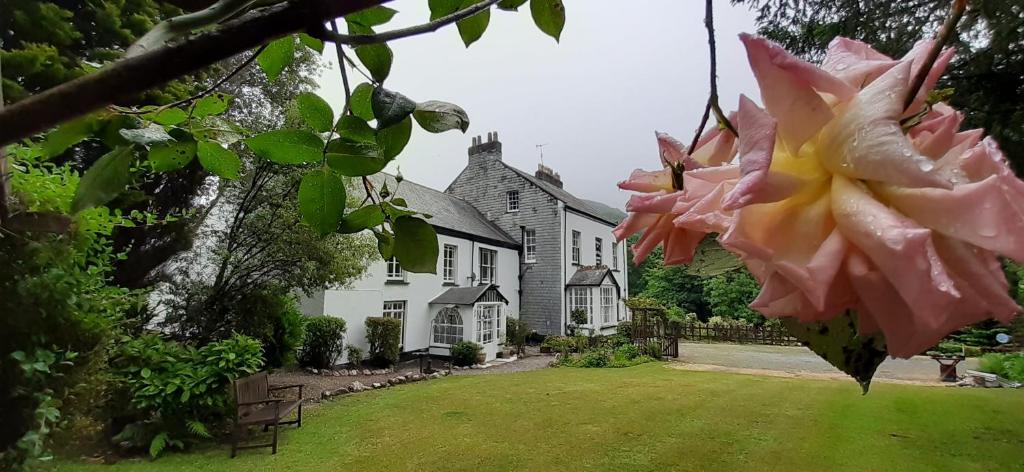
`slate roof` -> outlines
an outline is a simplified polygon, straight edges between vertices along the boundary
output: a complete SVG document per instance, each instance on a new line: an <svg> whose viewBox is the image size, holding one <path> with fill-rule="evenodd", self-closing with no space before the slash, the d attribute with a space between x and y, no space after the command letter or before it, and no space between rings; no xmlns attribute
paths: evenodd
<svg viewBox="0 0 1024 472"><path fill-rule="evenodd" d="M601 285L605 277L609 275L610 269L604 266L580 266L565 285L569 286L592 286ZM615 282L614 276L612 279L613 283Z"/></svg>
<svg viewBox="0 0 1024 472"><path fill-rule="evenodd" d="M456 305L472 305L482 298L487 291L492 290L507 304L508 300L498 291L497 286L492 284L466 287L454 287L450 288L428 303L433 304Z"/></svg>
<svg viewBox="0 0 1024 472"><path fill-rule="evenodd" d="M503 162L503 165L515 172L525 179L562 202L570 208L612 226L617 226L617 223L613 222L602 216L601 212L590 205L584 200L576 197L567 191L555 185L541 180L529 173L525 172Z"/></svg>
<svg viewBox="0 0 1024 472"><path fill-rule="evenodd" d="M493 223L468 202L452 195L403 179L400 186L393 175L382 173L368 177L376 188L380 189L382 183L386 182L388 188L394 195L405 199L412 209L433 216L426 220L436 228L443 228L459 233L464 233L508 246L518 247L519 243ZM360 185L359 196L365 195Z"/></svg>

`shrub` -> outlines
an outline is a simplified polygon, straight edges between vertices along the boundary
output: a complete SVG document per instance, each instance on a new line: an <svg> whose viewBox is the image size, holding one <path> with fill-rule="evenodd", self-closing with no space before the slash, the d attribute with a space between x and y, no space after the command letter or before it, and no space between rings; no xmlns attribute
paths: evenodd
<svg viewBox="0 0 1024 472"><path fill-rule="evenodd" d="M340 318L329 316L308 317L305 324L305 335L299 364L305 367L328 368L333 366L342 353L344 335L347 329L345 321Z"/></svg>
<svg viewBox="0 0 1024 472"><path fill-rule="evenodd" d="M633 335L633 329L634 323L630 320L627 320L619 322L616 332L621 335L627 338L632 339Z"/></svg>
<svg viewBox="0 0 1024 472"><path fill-rule="evenodd" d="M379 317L368 317L365 322L367 340L369 344L368 356L371 363L379 367L384 367L397 364L400 354L401 332L401 321L393 318Z"/></svg>
<svg viewBox="0 0 1024 472"><path fill-rule="evenodd" d="M304 331L305 317L301 314L294 296L280 290L273 289L253 292L244 297L231 308L236 319L232 328L239 333L258 339L263 347L265 366L271 368L293 364L296 360L296 353L304 341ZM214 316L211 312L208 316Z"/></svg>
<svg viewBox="0 0 1024 472"><path fill-rule="evenodd" d="M980 371L992 373L1013 381L1024 382L1024 353L989 353L980 357L978 362Z"/></svg>
<svg viewBox="0 0 1024 472"><path fill-rule="evenodd" d="M658 341L651 340L645 343L640 347L641 354L645 356L650 357L654 359L660 359L663 354L663 349L662 344Z"/></svg>
<svg viewBox="0 0 1024 472"><path fill-rule="evenodd" d="M476 364L480 353L482 352L483 348L482 346L473 342L464 340L459 342L452 346L451 351L452 363L457 366L468 366Z"/></svg>
<svg viewBox="0 0 1024 472"><path fill-rule="evenodd" d="M529 333L529 329L528 324L524 321L516 318L508 317L506 321L506 343L515 349L516 354L523 354Z"/></svg>
<svg viewBox="0 0 1024 472"><path fill-rule="evenodd" d="M572 339L564 336L547 336L541 344L542 347L550 347L554 351L565 353L569 351L573 343Z"/></svg>
<svg viewBox="0 0 1024 472"><path fill-rule="evenodd" d="M600 368L607 367L610 362L609 354L608 351L601 349L596 349L585 352L581 355L577 364L579 367L590 368Z"/></svg>
<svg viewBox="0 0 1024 472"><path fill-rule="evenodd" d="M349 344L346 348L346 352L349 363L353 366L358 367L362 364L363 356L363 350L357 346Z"/></svg>
<svg viewBox="0 0 1024 472"><path fill-rule="evenodd" d="M589 322L587 313L584 309L578 308L571 311L570 316L570 320L573 325L580 326L585 325Z"/></svg>
<svg viewBox="0 0 1024 472"><path fill-rule="evenodd" d="M625 360L633 360L641 355L640 349L636 346L632 344L626 344L617 348L615 352L615 356L621 358Z"/></svg>
<svg viewBox="0 0 1024 472"><path fill-rule="evenodd" d="M129 422L113 440L139 447L147 447L151 456L155 457L168 447L184 448L187 441L213 437L213 429L227 418L230 404L229 383L236 378L256 372L263 362L261 345L255 339L241 335L207 345L197 349L152 335L148 335L131 340L119 347L111 363L114 375L121 387L120 395L127 398Z"/></svg>

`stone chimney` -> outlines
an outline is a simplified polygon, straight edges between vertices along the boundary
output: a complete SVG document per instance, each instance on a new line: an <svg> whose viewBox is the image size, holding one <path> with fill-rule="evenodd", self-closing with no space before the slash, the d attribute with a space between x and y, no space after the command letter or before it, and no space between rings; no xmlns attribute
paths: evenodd
<svg viewBox="0 0 1024 472"><path fill-rule="evenodd" d="M538 164L537 170L535 173L535 177L543 181L554 185L559 188L563 188L563 184L558 173L553 170L553 169L542 164Z"/></svg>
<svg viewBox="0 0 1024 472"><path fill-rule="evenodd" d="M468 152L469 157L471 164L474 159L483 158L491 158L501 160L502 148L501 143L498 139L498 132L487 132L487 139L485 143L480 136L473 137Z"/></svg>

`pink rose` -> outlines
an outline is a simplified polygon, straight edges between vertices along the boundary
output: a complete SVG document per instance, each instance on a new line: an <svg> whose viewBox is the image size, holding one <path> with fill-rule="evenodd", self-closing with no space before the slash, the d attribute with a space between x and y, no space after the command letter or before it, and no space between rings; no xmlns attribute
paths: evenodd
<svg viewBox="0 0 1024 472"><path fill-rule="evenodd" d="M741 35L764 101L764 110L743 96L736 117L739 164L725 164L717 168L685 169L683 189L661 195L677 200L670 213L679 234L718 232L721 245L740 256L764 288L751 306L768 317L795 317L803 321L828 320L849 309L857 311L861 334L884 333L890 355L907 358L929 348L953 330L991 317L1007 323L1020 309L1009 296L997 254L1024 261L1024 183L1015 177L997 146L979 130L958 131L962 116L946 104L937 104L906 134L900 121L924 109L926 97L953 55L951 50L943 51L909 109L902 107L911 82L932 44L922 41L900 60L888 58L862 43L840 37L833 41L820 67L803 61L763 38ZM689 261L681 246L672 252L674 261ZM658 234L677 234L661 227Z"/></svg>

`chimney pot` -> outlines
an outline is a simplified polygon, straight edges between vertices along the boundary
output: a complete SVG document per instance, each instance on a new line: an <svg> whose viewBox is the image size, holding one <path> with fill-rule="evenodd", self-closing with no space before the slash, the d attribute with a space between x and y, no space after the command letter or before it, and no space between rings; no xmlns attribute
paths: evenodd
<svg viewBox="0 0 1024 472"><path fill-rule="evenodd" d="M556 186L559 188L563 188L563 184L560 178L560 175L551 168L540 163L534 176L538 179Z"/></svg>
<svg viewBox="0 0 1024 472"><path fill-rule="evenodd" d="M468 150L471 164L475 158L492 158L501 159L501 143L498 141L497 132L487 132L487 140L485 143L482 137L478 135L472 139L470 148Z"/></svg>

